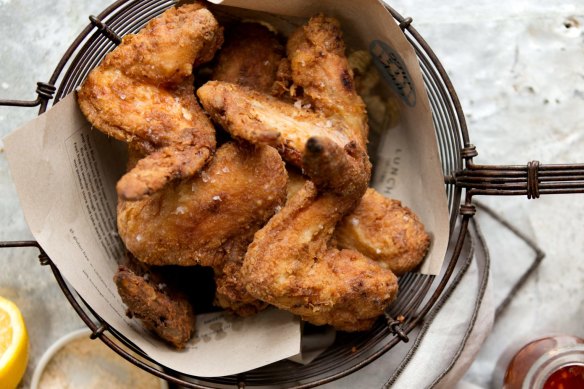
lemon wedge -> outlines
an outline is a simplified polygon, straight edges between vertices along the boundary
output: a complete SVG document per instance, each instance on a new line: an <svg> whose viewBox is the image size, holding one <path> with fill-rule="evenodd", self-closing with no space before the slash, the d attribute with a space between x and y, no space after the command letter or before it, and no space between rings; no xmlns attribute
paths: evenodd
<svg viewBox="0 0 584 389"><path fill-rule="evenodd" d="M26 369L28 358L28 337L24 321L20 311L16 305L10 301L0 297L0 387L10 389L16 388L23 376Z"/></svg>

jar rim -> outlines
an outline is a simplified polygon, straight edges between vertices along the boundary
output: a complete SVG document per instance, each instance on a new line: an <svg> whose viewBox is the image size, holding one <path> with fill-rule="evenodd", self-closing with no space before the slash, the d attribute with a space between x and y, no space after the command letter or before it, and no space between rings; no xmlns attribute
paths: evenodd
<svg viewBox="0 0 584 389"><path fill-rule="evenodd" d="M540 356L530 368L522 385L522 389L542 389L546 381L555 371L568 366L580 366L584 367L584 344L579 344L551 350Z"/></svg>

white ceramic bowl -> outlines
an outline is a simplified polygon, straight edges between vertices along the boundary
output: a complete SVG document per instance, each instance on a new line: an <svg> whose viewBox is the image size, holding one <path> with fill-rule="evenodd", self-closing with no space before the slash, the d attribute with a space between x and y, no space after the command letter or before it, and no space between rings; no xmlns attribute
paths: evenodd
<svg viewBox="0 0 584 389"><path fill-rule="evenodd" d="M53 376L52 383L58 378L60 384L50 386L51 389L55 387L80 387L87 388L91 386L113 388L112 382L116 380L118 384L122 383L130 377L140 376L147 380L158 381L159 386L151 385L152 388L169 389L166 381L155 377L133 365L118 355L99 340L93 340L89 338L91 331L88 327L70 333L62 337L50 346L43 355L34 371L31 384L31 389L48 389L49 387L40 386L45 373ZM58 355L62 362L67 361L66 368L59 369ZM77 340L77 349L72 348ZM134 383L129 388L136 387Z"/></svg>

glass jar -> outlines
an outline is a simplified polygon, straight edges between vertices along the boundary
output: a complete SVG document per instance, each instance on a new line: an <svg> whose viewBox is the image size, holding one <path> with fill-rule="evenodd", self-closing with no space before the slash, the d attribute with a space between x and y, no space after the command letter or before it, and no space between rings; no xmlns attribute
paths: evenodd
<svg viewBox="0 0 584 389"><path fill-rule="evenodd" d="M495 388L512 389L584 389L584 339L566 335L555 335L538 338L518 347L511 347L502 355L497 364L493 383Z"/></svg>

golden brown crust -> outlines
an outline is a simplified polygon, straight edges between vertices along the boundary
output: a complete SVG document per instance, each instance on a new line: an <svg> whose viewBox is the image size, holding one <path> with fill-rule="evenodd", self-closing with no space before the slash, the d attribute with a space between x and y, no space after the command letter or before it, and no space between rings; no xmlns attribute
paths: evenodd
<svg viewBox="0 0 584 389"><path fill-rule="evenodd" d="M240 23L228 30L224 46L219 53L217 65L214 69L212 79L242 85L266 93L270 93L276 77L280 63L284 55L284 48L275 34L266 27L257 23Z"/></svg>
<svg viewBox="0 0 584 389"><path fill-rule="evenodd" d="M351 205L351 201L332 194L319 195L313 183L308 180L305 185L267 225L257 233L246 255L242 271L249 292L257 298L301 316L305 320L316 325L329 324L340 330L349 331L360 331L368 329L391 301L397 296L397 280L391 271L383 269L377 264L356 251L350 250L339 250L328 245L336 223Z"/></svg>
<svg viewBox="0 0 584 389"><path fill-rule="evenodd" d="M153 272L147 271L142 273L125 266L121 266L113 277L119 294L128 309L127 313L129 317L135 317L140 320L146 328L154 332L161 338L178 349L182 349L194 333L196 320L191 306L186 296L180 292L174 289L172 285Z"/></svg>
<svg viewBox="0 0 584 389"><path fill-rule="evenodd" d="M430 239L417 215L399 201L387 198L370 188L363 197L354 211L346 216L336 227L334 237L339 247L356 250L386 267L399 276L414 269L422 262L430 244Z"/></svg>
<svg viewBox="0 0 584 389"><path fill-rule="evenodd" d="M143 262L155 265L174 264L184 266L200 265L216 267L222 263L224 256L234 249L230 243L232 239L254 232L269 219L284 200L287 177L282 160L275 150L266 146L255 147L227 143L220 148L211 162L198 176L168 185L160 191L142 200L129 202L121 200L118 205L118 225L119 233L129 251ZM268 182L264 177L271 177Z"/></svg>
<svg viewBox="0 0 584 389"><path fill-rule="evenodd" d="M335 19L321 15L316 15L309 20L307 24L297 29L288 40L287 51L293 80L295 85L302 88L304 95L313 107L322 112L334 121L338 120L344 122L350 131L349 138L357 143L360 148L364 149L367 142L368 130L365 106L361 98L356 92L352 72L345 54L345 47L339 22Z"/></svg>
<svg viewBox="0 0 584 389"><path fill-rule="evenodd" d="M158 86L180 84L186 78L192 75L193 68L212 59L216 51L223 44L223 30L209 10L204 7L203 2L197 2L176 8L171 8L152 20L136 34L131 34L124 37L121 44L111 53L107 55L103 62L103 67L119 69L130 78L140 82Z"/></svg>
<svg viewBox="0 0 584 389"><path fill-rule="evenodd" d="M307 140L314 136L329 137L342 146L351 141L346 127L341 123L334 123L322 114L290 104L273 97L239 85L216 81L210 81L196 91L203 106L213 120L219 124L237 138L244 139L255 144L266 144L271 145L279 149L286 160L298 166L302 165L302 156Z"/></svg>
<svg viewBox="0 0 584 389"><path fill-rule="evenodd" d="M194 93L192 73L193 65L210 59L222 42L222 30L210 12L197 3L169 10L151 21L137 34L124 37L121 44L104 58L101 64L91 71L77 95L80 108L92 125L101 131L119 140L135 144L144 154L150 154L145 162L137 165L134 171L122 180L117 187L120 197L130 200L139 199L159 189L173 179L193 176L211 155L215 147L214 128L198 105Z"/></svg>
<svg viewBox="0 0 584 389"><path fill-rule="evenodd" d="M294 84L289 89L297 90L300 86L304 91L304 96L297 96L297 100L293 103L238 85L216 81L209 82L197 90L197 94L203 106L213 120L221 125L235 137L245 139L253 143L269 144L278 148L285 160L301 168L305 145L311 137L328 137L343 147L352 142L357 149L364 151L366 147L368 129L364 104L352 85L352 74L345 56L341 32L335 19L317 16L309 20L307 25L299 28L288 41L287 49L290 67L286 61L281 62L278 75L285 80L290 72ZM277 90L285 85L276 86L276 95L282 94Z"/></svg>

